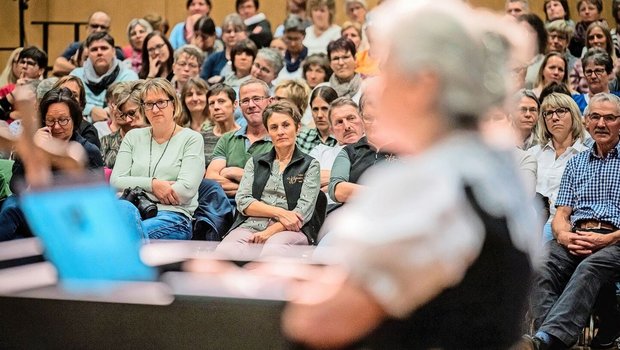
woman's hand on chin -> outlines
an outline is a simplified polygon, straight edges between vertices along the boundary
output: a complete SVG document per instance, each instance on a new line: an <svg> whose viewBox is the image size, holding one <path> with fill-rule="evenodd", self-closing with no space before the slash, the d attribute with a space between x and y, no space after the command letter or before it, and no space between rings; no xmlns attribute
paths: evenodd
<svg viewBox="0 0 620 350"><path fill-rule="evenodd" d="M303 225L303 217L299 213L282 209L276 216L276 219L284 226L286 230L291 231L299 231Z"/></svg>
<svg viewBox="0 0 620 350"><path fill-rule="evenodd" d="M152 192L162 204L173 205L179 205L180 203L178 196L172 187L175 182L173 181L167 181L156 179L152 179Z"/></svg>

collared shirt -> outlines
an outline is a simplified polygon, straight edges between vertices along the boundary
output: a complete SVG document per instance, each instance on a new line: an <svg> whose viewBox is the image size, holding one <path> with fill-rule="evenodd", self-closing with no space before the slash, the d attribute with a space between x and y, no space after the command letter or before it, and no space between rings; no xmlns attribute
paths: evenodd
<svg viewBox="0 0 620 350"><path fill-rule="evenodd" d="M319 132L316 128L302 130L298 135L296 141L298 146L300 150L309 155L313 148L320 144L327 145L325 146L333 147L338 144L337 140L331 135L328 136L324 143L322 139Z"/></svg>
<svg viewBox="0 0 620 350"><path fill-rule="evenodd" d="M620 228L620 159L619 155L620 147L620 142L603 158L596 154L596 144L588 151L582 152L569 160L562 178L558 195L555 205L572 207L571 221L573 225L582 220L596 220L609 222Z"/></svg>
<svg viewBox="0 0 620 350"><path fill-rule="evenodd" d="M317 161L312 162L305 175L300 197L295 208L293 210L303 216L303 223L309 222L312 217L316 203L316 195L313 191L320 186L320 167ZM279 160L275 160L272 165L270 175L261 196L261 202L271 206L288 209L288 204L283 181L283 176L280 170ZM238 210L243 214L252 202L258 201L252 195L252 188L254 181L254 164L253 160L249 160L244 169L244 174L240 183L236 198ZM273 218L257 217L250 217L239 226L259 232L266 229L270 224L274 223Z"/></svg>
<svg viewBox="0 0 620 350"><path fill-rule="evenodd" d="M257 155L265 153L271 150L273 146L270 138L267 134L261 139L257 140L252 144L247 136L247 125L238 130L229 132L223 135L218 141L213 152L212 160L217 159L222 159L226 160L226 167L235 167L244 168L247 162L253 155Z"/></svg>
<svg viewBox="0 0 620 350"><path fill-rule="evenodd" d="M556 151L551 140L542 147L538 144L527 151L536 158L537 164L537 171L536 192L550 199L550 208L552 217L555 213L555 202L557 197L561 179L568 161L579 153L588 149L578 138L572 145L567 148L563 154L556 158Z"/></svg>

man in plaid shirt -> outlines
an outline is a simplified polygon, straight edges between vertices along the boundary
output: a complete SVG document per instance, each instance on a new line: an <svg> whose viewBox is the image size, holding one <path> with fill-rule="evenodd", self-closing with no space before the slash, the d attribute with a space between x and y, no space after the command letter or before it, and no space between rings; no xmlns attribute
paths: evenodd
<svg viewBox="0 0 620 350"><path fill-rule="evenodd" d="M611 285L617 280L620 269L620 151L620 98L609 93L600 93L591 98L585 115L586 127L595 142L591 149L578 154L568 162L562 178L556 203L557 213L551 225L555 239L547 243L549 254L536 279L532 296L532 314L537 334L528 340L531 349L563 349L574 344L577 340L581 329L585 326L600 293L600 298L611 294L611 301L616 296ZM604 326L612 329L599 332L592 342L592 348L602 348L612 345L618 334L617 328L609 327L611 322ZM553 127L560 127L560 120L571 116L567 114L553 113ZM615 300L611 306L605 307L607 311L615 309Z"/></svg>

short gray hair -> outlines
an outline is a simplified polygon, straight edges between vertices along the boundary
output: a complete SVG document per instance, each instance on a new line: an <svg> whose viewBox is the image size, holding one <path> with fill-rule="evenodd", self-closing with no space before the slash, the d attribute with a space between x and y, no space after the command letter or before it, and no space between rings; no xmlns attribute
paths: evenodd
<svg viewBox="0 0 620 350"><path fill-rule="evenodd" d="M138 25L139 25L145 28L147 34L153 31L153 29L150 23L144 19L140 18L133 18L129 23L127 27L127 34L128 42L131 43L131 31Z"/></svg>
<svg viewBox="0 0 620 350"><path fill-rule="evenodd" d="M523 4L524 8L524 9L529 10L529 1L527 0L506 0L505 5L506 8L510 3L519 2Z"/></svg>
<svg viewBox="0 0 620 350"><path fill-rule="evenodd" d="M188 44L180 47L174 51L174 62L176 63L180 56L184 53L191 57L196 57L198 65L201 66L204 60L205 55L201 49L194 45Z"/></svg>
<svg viewBox="0 0 620 350"><path fill-rule="evenodd" d="M262 80L254 78L251 78L241 83L239 89L239 94L238 99L240 100L241 89L246 86L254 84L260 84L264 92L265 96L271 96L270 89L266 82Z"/></svg>
<svg viewBox="0 0 620 350"><path fill-rule="evenodd" d="M589 116L591 107L596 103L609 102L614 104L616 108L616 115L620 114L620 97L617 96L610 93L601 92L593 96L590 100L584 112L584 116Z"/></svg>
<svg viewBox="0 0 620 350"><path fill-rule="evenodd" d="M282 69L284 65L283 59L280 53L274 49L265 47L258 50L256 58L261 57L267 60L271 65L275 73L275 77L277 77L279 73Z"/></svg>

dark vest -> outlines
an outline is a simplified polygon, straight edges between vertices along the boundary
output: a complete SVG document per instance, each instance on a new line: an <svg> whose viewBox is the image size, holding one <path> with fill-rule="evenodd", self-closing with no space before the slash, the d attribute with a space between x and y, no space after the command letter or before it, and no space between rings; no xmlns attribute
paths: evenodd
<svg viewBox="0 0 620 350"><path fill-rule="evenodd" d="M366 135L357 142L353 144L345 146L344 148L348 155L351 164L349 178L349 182L354 183L358 183L360 177L368 168L379 162L395 158L395 157L392 153L379 152L368 143Z"/></svg>
<svg viewBox="0 0 620 350"><path fill-rule="evenodd" d="M519 340L526 309L526 298L529 288L531 269L528 257L512 245L505 217L492 217L480 207L474 196L470 187L466 187L467 198L483 222L486 232L485 240L479 256L466 273L463 280L456 286L446 290L430 302L414 312L407 319L386 321L365 340L352 348L375 349L423 349L432 348L455 349L506 349Z"/></svg>
<svg viewBox="0 0 620 350"><path fill-rule="evenodd" d="M288 211L294 209L300 196L305 176L313 158L302 152L296 147L291 160L282 175L283 183L288 207ZM252 185L252 196L260 201L265 187L271 173L271 167L275 159L275 149L270 150L272 151L253 157L254 169L254 181ZM304 224L301 230L306 236L310 244L314 244L321 226L325 218L325 213L327 200L325 194L321 191L319 191L314 213L310 221ZM243 223L248 218L237 211L237 216L234 223L230 229L231 231Z"/></svg>

